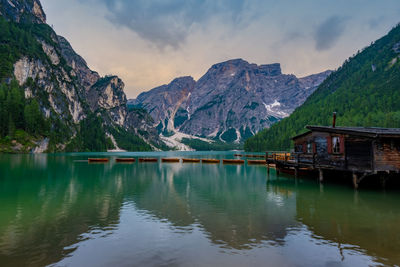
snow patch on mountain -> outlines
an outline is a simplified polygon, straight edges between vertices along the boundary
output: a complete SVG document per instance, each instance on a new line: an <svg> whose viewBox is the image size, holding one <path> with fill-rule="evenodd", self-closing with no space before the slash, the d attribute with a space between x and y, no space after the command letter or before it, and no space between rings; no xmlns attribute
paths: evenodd
<svg viewBox="0 0 400 267"><path fill-rule="evenodd" d="M268 105L264 102L263 103L266 109L269 114L275 117L284 118L289 116L289 114L281 110L280 111L281 103L276 100L273 103Z"/></svg>
<svg viewBox="0 0 400 267"><path fill-rule="evenodd" d="M186 145L182 143L182 139L184 138L193 139L197 139L203 141L203 142L212 143L212 141L208 139L195 136L176 131L175 131L173 135L171 136L165 137L167 136L160 135L161 140L169 146L170 148L174 148L180 151L194 151L193 149Z"/></svg>

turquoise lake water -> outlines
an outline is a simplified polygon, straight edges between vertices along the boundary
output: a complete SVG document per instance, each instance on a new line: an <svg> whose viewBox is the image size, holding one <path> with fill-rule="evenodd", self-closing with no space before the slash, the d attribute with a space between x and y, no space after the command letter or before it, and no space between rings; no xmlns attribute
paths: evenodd
<svg viewBox="0 0 400 267"><path fill-rule="evenodd" d="M292 176L283 174L277 176L273 168L268 176L266 166L259 166L187 163L115 163L115 157L164 157L233 158L233 152L152 152L148 153L87 153L40 155L0 155L0 266L245 266L368 266L385 265L394 266L400 264L400 191L366 190L354 191L349 184L318 183L317 179L309 177L296 179ZM91 164L83 160L94 156L111 158L109 163Z"/></svg>

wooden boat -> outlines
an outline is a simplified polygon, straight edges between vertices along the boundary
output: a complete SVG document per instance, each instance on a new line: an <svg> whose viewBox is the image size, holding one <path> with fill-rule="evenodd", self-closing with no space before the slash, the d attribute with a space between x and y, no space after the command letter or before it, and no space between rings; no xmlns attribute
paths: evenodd
<svg viewBox="0 0 400 267"><path fill-rule="evenodd" d="M117 157L116 162L135 162L136 161L135 158L118 158Z"/></svg>
<svg viewBox="0 0 400 267"><path fill-rule="evenodd" d="M216 159L202 159L202 161L201 159L202 163L215 164L220 163L220 160Z"/></svg>
<svg viewBox="0 0 400 267"><path fill-rule="evenodd" d="M228 159L223 159L223 164L244 164L244 160Z"/></svg>
<svg viewBox="0 0 400 267"><path fill-rule="evenodd" d="M109 159L107 158L88 158L88 162L100 162L104 163L109 161Z"/></svg>
<svg viewBox="0 0 400 267"><path fill-rule="evenodd" d="M266 160L247 160L247 163L250 165L266 165Z"/></svg>
<svg viewBox="0 0 400 267"><path fill-rule="evenodd" d="M179 163L180 161L180 159L178 158L162 158L161 161L165 163Z"/></svg>
<svg viewBox="0 0 400 267"><path fill-rule="evenodd" d="M139 162L158 162L158 158L139 158Z"/></svg>
<svg viewBox="0 0 400 267"><path fill-rule="evenodd" d="M199 163L200 161L200 159L188 158L183 158L182 161L184 163Z"/></svg>

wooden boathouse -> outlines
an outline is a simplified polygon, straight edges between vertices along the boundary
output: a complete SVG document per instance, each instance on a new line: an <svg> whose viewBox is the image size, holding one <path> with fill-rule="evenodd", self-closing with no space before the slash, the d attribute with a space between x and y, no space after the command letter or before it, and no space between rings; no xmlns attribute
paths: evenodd
<svg viewBox="0 0 400 267"><path fill-rule="evenodd" d="M292 138L294 145L294 153L279 157L267 154L267 163L275 163L278 170L293 170L296 175L301 171L319 171L319 176L321 182L324 178L324 171L331 171L351 173L354 187L357 188L362 179L373 174L379 177L383 186L388 177L400 173L400 128L377 128L355 127L335 127L334 124L330 127L320 126L307 126L308 131Z"/></svg>

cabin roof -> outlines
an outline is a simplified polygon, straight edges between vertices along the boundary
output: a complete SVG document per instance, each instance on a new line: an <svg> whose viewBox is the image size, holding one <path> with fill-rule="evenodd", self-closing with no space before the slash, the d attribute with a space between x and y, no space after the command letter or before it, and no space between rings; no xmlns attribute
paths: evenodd
<svg viewBox="0 0 400 267"><path fill-rule="evenodd" d="M294 137L292 137L292 140L294 140L307 135L311 133L313 131L307 131Z"/></svg>
<svg viewBox="0 0 400 267"><path fill-rule="evenodd" d="M367 127L339 127L317 126L307 126L305 127L311 131L304 133L307 134L314 131L323 132L354 135L369 137L373 138L384 137L389 137L400 138L400 128L389 128ZM299 136L295 137L296 138L303 136L304 134Z"/></svg>

